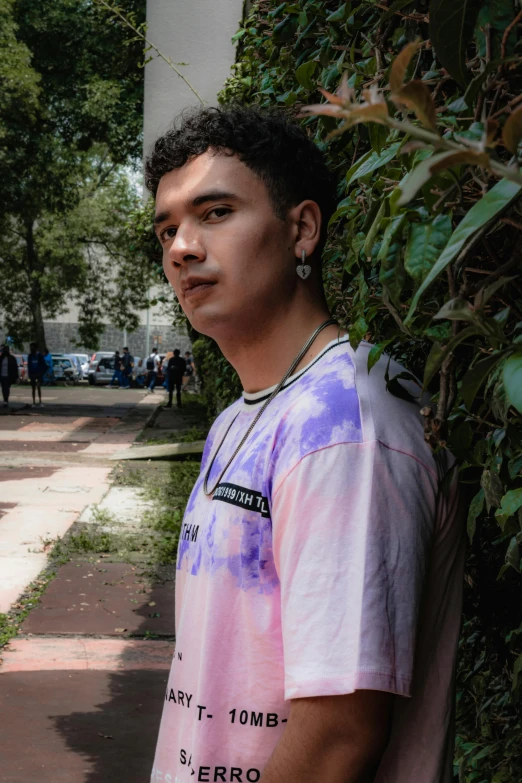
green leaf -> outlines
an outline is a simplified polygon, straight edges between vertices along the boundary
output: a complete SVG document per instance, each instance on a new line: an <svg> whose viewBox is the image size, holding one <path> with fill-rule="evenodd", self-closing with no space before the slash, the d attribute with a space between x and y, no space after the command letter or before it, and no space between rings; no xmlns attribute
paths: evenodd
<svg viewBox="0 0 522 783"><path fill-rule="evenodd" d="M506 565L513 567L519 574L520 570L520 550L518 542L516 537L512 537L509 544L506 554L505 559Z"/></svg>
<svg viewBox="0 0 522 783"><path fill-rule="evenodd" d="M514 692L518 687L518 680L519 676L522 672L522 653L516 660L514 664L513 670L512 689Z"/></svg>
<svg viewBox="0 0 522 783"><path fill-rule="evenodd" d="M350 327L349 332L349 338L350 344L353 350L356 350L364 336L368 330L368 325L364 317L360 316Z"/></svg>
<svg viewBox="0 0 522 783"><path fill-rule="evenodd" d="M326 18L326 22L344 21L346 17L347 9L347 3L344 3L335 11L329 14Z"/></svg>
<svg viewBox="0 0 522 783"><path fill-rule="evenodd" d="M482 512L484 506L485 496L484 490L482 487L471 501L468 513L467 522L467 532L470 543L472 543L476 530L476 519Z"/></svg>
<svg viewBox="0 0 522 783"><path fill-rule="evenodd" d="M366 126L368 132L371 145L373 150L378 154L380 154L386 142L388 136L389 130L387 127L376 123L370 123Z"/></svg>
<svg viewBox="0 0 522 783"><path fill-rule="evenodd" d="M316 85L312 80L312 78L316 70L318 63L315 61L310 61L302 64L298 67L295 73L298 83L306 89L311 90L315 89Z"/></svg>
<svg viewBox="0 0 522 783"><path fill-rule="evenodd" d="M434 375L438 370L443 360L445 351L442 345L438 342L434 342L425 363L423 382L423 388L426 389Z"/></svg>
<svg viewBox="0 0 522 783"><path fill-rule="evenodd" d="M368 355L367 365L368 369L368 373L379 360L384 352L387 346L392 342L393 338L384 341L373 345Z"/></svg>
<svg viewBox="0 0 522 783"><path fill-rule="evenodd" d="M411 5L414 0L394 0L394 1L389 8L383 15L379 14L378 19L374 26L372 30L377 27L382 25L384 21L394 16L396 12L409 5Z"/></svg>
<svg viewBox="0 0 522 783"><path fill-rule="evenodd" d="M520 456L516 457L509 461L508 466L509 475L512 480L519 474L522 469L522 455L518 455Z"/></svg>
<svg viewBox="0 0 522 783"><path fill-rule="evenodd" d="M349 185L354 181L384 166L392 160L397 154L402 143L401 141L393 143L390 147L385 149L380 153L372 152L353 173L346 183Z"/></svg>
<svg viewBox="0 0 522 783"><path fill-rule="evenodd" d="M235 43L243 37L246 33L246 29L241 29L236 33L234 35L231 39L232 43Z"/></svg>
<svg viewBox="0 0 522 783"><path fill-rule="evenodd" d="M405 323L408 324L413 316L418 303L422 295L428 287L438 276L457 256L471 237L486 224L492 221L521 194L522 186L504 179L499 182L471 207L453 233L447 245L415 294Z"/></svg>
<svg viewBox="0 0 522 783"><path fill-rule="evenodd" d="M422 282L431 269L450 238L452 230L451 217L448 215L440 214L428 223L414 223L411 227L407 243L404 264L406 272L418 283Z"/></svg>
<svg viewBox="0 0 522 783"><path fill-rule="evenodd" d="M404 206L412 200L421 188L433 175L432 170L432 166L438 162L443 161L453 155L453 151L448 151L439 153L426 157L417 164L403 180L400 184L401 193L397 203L398 206Z"/></svg>
<svg viewBox="0 0 522 783"><path fill-rule="evenodd" d="M503 382L507 396L511 404L522 414L522 354L517 353L508 357L503 368Z"/></svg>
<svg viewBox="0 0 522 783"><path fill-rule="evenodd" d="M363 247L363 251L366 256L370 257L376 238L384 216L386 205L386 201L382 199L377 214L369 230Z"/></svg>
<svg viewBox="0 0 522 783"><path fill-rule="evenodd" d="M381 266L379 272L379 280L386 289L393 303L397 304L401 293L405 278L404 267L402 261L402 251L403 245L400 237L406 216L403 214L392 218L385 231L380 249L377 258L381 262Z"/></svg>
<svg viewBox="0 0 522 783"><path fill-rule="evenodd" d="M475 325L465 328L449 341L440 354L433 348L426 363L424 377L424 388L426 388L444 360L457 346L467 338L481 334L481 330Z"/></svg>
<svg viewBox="0 0 522 783"><path fill-rule="evenodd" d="M491 507L500 507L503 491L503 487L498 475L490 470L485 469L482 474L480 483L485 493L485 500L487 512L490 512Z"/></svg>
<svg viewBox="0 0 522 783"><path fill-rule="evenodd" d="M500 508L495 512L495 516L500 527L504 530L505 525L510 516L514 515L522 505L522 488L517 488L519 489L509 490L502 498Z"/></svg>
<svg viewBox="0 0 522 783"><path fill-rule="evenodd" d="M445 303L435 316L434 314L433 319L443 319L472 322L476 321L477 317L474 310L467 300L456 298Z"/></svg>
<svg viewBox="0 0 522 783"><path fill-rule="evenodd" d="M462 380L461 391L461 395L468 409L470 408L477 393L488 375L494 370L498 363L504 359L507 351L499 351L478 362L467 371Z"/></svg>
<svg viewBox="0 0 522 783"><path fill-rule="evenodd" d="M463 88L470 82L470 75L466 67L466 49L472 37L480 6L478 0L431 0L429 8L429 36L438 59L448 72Z"/></svg>

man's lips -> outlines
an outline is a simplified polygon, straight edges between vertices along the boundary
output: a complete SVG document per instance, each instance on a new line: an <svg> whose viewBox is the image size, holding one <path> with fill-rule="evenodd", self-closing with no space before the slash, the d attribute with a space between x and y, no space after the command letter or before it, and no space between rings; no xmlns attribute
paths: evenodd
<svg viewBox="0 0 522 783"><path fill-rule="evenodd" d="M215 281L203 279L189 279L182 284L182 292L185 299L191 298L197 295L207 291L215 285Z"/></svg>

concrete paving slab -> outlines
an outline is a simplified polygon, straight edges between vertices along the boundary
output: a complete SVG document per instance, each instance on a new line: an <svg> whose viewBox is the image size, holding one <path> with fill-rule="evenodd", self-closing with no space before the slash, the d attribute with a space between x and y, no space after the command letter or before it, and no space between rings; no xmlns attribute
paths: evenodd
<svg viewBox="0 0 522 783"><path fill-rule="evenodd" d="M24 556L47 551L52 541L64 535L78 516L78 509L72 508L43 508L32 515L27 515L27 508L17 506L6 513L0 522L0 573L3 577L5 559Z"/></svg>
<svg viewBox="0 0 522 783"><path fill-rule="evenodd" d="M44 552L36 553L30 553L26 552L23 556L8 556L0 558L0 572L1 576L0 585L0 613L7 613L12 605L18 598L24 590L26 586L36 579L46 565L47 560L47 556Z"/></svg>
<svg viewBox="0 0 522 783"><path fill-rule="evenodd" d="M142 671L130 670L118 672L88 671L55 671L10 673L0 677L0 713L9 719L2 722L0 737L0 783L145 783L150 777L168 675L166 671Z"/></svg>
<svg viewBox="0 0 522 783"><path fill-rule="evenodd" d="M92 564L81 561L71 561L60 568L59 572L42 597L39 604L30 614L22 626L22 633L43 634L81 634L115 636L144 635L148 632L162 636L174 636L174 580L166 580L152 584L139 567L121 563Z"/></svg>
<svg viewBox="0 0 522 783"><path fill-rule="evenodd" d="M2 442L0 448L0 452L18 452L23 449L27 454L36 452L55 453L76 453L89 447L88 443L69 442L53 441L14 441Z"/></svg>
<svg viewBox="0 0 522 783"><path fill-rule="evenodd" d="M143 491L135 487L117 487L113 486L99 504L88 506L79 517L78 522L99 524L99 512L105 512L111 516L111 523L99 525L101 530L117 530L126 527L132 528L138 526L145 512L152 509L154 505L152 501L148 501L143 498Z"/></svg>
<svg viewBox="0 0 522 783"><path fill-rule="evenodd" d="M135 670L170 670L175 645L173 641L135 639L74 637L70 638L44 637L18 638L12 641L6 649L2 651L2 663L0 667L0 690L2 675L13 672L89 670L108 671Z"/></svg>
<svg viewBox="0 0 522 783"><path fill-rule="evenodd" d="M25 466L19 466L4 468L0 469L0 482L11 481L19 481L26 480L29 478L39 478L39 479L51 477L59 468L54 466L50 467L42 466ZM4 492L4 487L2 487L2 492Z"/></svg>

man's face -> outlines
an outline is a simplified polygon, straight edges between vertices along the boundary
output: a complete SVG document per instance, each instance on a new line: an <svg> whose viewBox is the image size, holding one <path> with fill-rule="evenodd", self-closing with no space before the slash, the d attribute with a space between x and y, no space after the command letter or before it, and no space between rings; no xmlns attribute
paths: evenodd
<svg viewBox="0 0 522 783"><path fill-rule="evenodd" d="M265 185L261 179L236 157L207 152L161 178L156 198L156 232L163 249L163 267L185 313L197 331L217 338L225 332L244 335L263 325L278 309L285 308L296 286L294 246L297 230L290 217L284 221L276 216Z"/></svg>

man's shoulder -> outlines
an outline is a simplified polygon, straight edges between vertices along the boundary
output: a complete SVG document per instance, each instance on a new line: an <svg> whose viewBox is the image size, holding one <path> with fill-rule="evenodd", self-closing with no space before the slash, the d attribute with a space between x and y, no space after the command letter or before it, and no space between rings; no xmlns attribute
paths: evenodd
<svg viewBox="0 0 522 783"><path fill-rule="evenodd" d="M293 451L300 458L315 451L341 444L361 444L379 441L386 447L409 454L430 465L433 461L431 451L424 440L424 428L420 409L427 401L421 397L421 384L400 365L388 356L382 356L368 372L368 357L373 346L363 342L354 351L346 340L330 348L313 367L303 373L294 383L290 394L276 405L281 422L278 426L278 438L281 442L280 451ZM402 374L391 387L387 380L394 378Z"/></svg>

